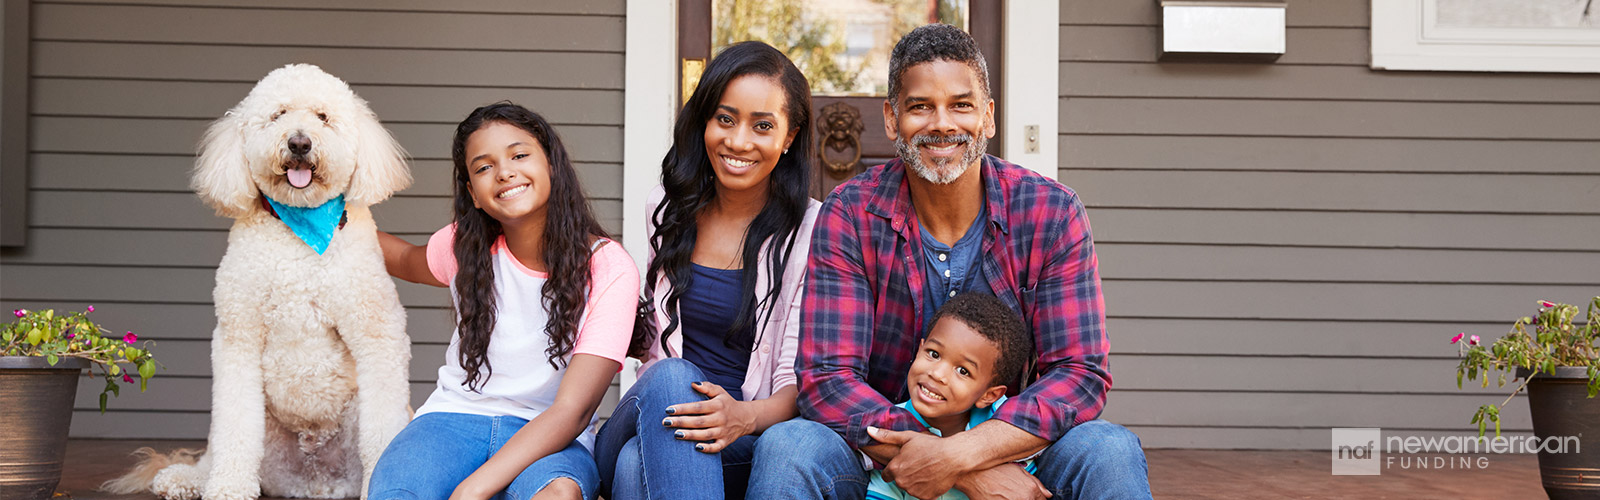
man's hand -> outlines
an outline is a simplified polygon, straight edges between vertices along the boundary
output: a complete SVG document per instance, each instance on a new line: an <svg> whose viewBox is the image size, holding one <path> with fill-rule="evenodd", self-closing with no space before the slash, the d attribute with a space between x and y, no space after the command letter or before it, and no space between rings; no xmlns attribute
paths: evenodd
<svg viewBox="0 0 1600 500"><path fill-rule="evenodd" d="M891 431L868 426L868 434L881 443L900 446L900 452L881 473L884 480L893 482L912 497L927 499L936 498L954 487L957 480L968 473L957 451L946 449L944 440L937 436L911 431Z"/></svg>
<svg viewBox="0 0 1600 500"><path fill-rule="evenodd" d="M1053 496L1040 482L1020 465L1013 463L1008 463L988 469L975 471L964 476L956 483L955 488L967 494L970 499L977 500L993 499L998 500L1041 500Z"/></svg>

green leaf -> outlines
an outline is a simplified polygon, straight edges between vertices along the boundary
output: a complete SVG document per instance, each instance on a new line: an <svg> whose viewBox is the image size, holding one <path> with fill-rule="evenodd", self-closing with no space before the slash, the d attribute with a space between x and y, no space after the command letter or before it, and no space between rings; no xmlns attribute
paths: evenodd
<svg viewBox="0 0 1600 500"><path fill-rule="evenodd" d="M40 341L42 337L42 332L37 328L32 328L27 335L26 342L31 345L37 345Z"/></svg>
<svg viewBox="0 0 1600 500"><path fill-rule="evenodd" d="M56 365L59 361L59 357L53 353L49 353L46 357L48 364L52 366Z"/></svg>
<svg viewBox="0 0 1600 500"><path fill-rule="evenodd" d="M121 369L119 365L113 363L108 365L107 370L109 374L113 376L120 375Z"/></svg>
<svg viewBox="0 0 1600 500"><path fill-rule="evenodd" d="M146 360L138 366L138 373L142 379L148 379L154 376L155 366L153 360Z"/></svg>
<svg viewBox="0 0 1600 500"><path fill-rule="evenodd" d="M99 396L99 408L101 413L104 414L106 411L108 398L106 393L102 392Z"/></svg>

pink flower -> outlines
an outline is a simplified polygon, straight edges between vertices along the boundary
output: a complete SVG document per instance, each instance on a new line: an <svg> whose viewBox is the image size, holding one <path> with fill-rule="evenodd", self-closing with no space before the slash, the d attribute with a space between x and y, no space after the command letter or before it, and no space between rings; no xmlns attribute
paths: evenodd
<svg viewBox="0 0 1600 500"><path fill-rule="evenodd" d="M122 378L124 382L129 383L133 383L134 381L131 376L127 373L123 373Z"/></svg>
<svg viewBox="0 0 1600 500"><path fill-rule="evenodd" d="M27 315L28 311L24 309L13 310L14 317L21 318Z"/></svg>
<svg viewBox="0 0 1600 500"><path fill-rule="evenodd" d="M1548 308L1555 307L1556 304L1552 303L1548 301L1540 301L1540 305L1543 307Z"/></svg>
<svg viewBox="0 0 1600 500"><path fill-rule="evenodd" d="M1477 335L1472 335L1469 340L1470 345L1478 345L1479 343L1479 336Z"/></svg>
<svg viewBox="0 0 1600 500"><path fill-rule="evenodd" d="M133 344L137 341L138 337L131 331L127 331L122 339L129 344Z"/></svg>
<svg viewBox="0 0 1600 500"><path fill-rule="evenodd" d="M91 313L95 311L95 309L93 305L88 305L86 309L87 312L91 312Z"/></svg>
<svg viewBox="0 0 1600 500"><path fill-rule="evenodd" d="M75 338L75 332L69 329L66 333L65 338L66 338L70 339Z"/></svg>
<svg viewBox="0 0 1600 500"><path fill-rule="evenodd" d="M1459 343L1458 342L1467 335L1463 332L1451 338L1450 342L1453 344Z"/></svg>

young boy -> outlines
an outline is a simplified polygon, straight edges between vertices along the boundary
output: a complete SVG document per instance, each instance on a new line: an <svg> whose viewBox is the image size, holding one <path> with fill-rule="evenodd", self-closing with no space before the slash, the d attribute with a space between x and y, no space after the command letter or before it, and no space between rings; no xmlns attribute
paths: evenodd
<svg viewBox="0 0 1600 500"><path fill-rule="evenodd" d="M1020 382L1032 349L1031 339L1019 316L994 296L980 293L964 293L949 300L938 310L907 376L909 401L897 405L908 410L934 434L943 437L967 430L990 418L998 406L1004 402L1008 388ZM883 480L879 471L872 471L867 498L895 500L912 498L897 486ZM938 498L942 500L965 500L967 496L953 489ZM1025 467L1031 474L1035 469L1030 460Z"/></svg>

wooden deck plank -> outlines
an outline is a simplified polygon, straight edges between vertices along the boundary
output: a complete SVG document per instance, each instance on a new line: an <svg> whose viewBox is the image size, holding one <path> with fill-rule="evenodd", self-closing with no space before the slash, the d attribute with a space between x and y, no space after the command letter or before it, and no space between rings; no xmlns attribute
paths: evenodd
<svg viewBox="0 0 1600 500"><path fill-rule="evenodd" d="M1321 451L1267 451L1151 449L1146 451L1152 488L1155 498L1224 500L1265 498L1282 499L1534 499L1545 498L1539 482L1536 457L1529 455L1493 455L1484 469L1398 469L1398 464L1378 476L1332 476L1329 453ZM155 500L153 495L112 496L94 490L100 483L123 472L131 465L127 453L144 445L162 451L203 446L199 441L74 440L68 443L65 478L57 491L78 500Z"/></svg>

